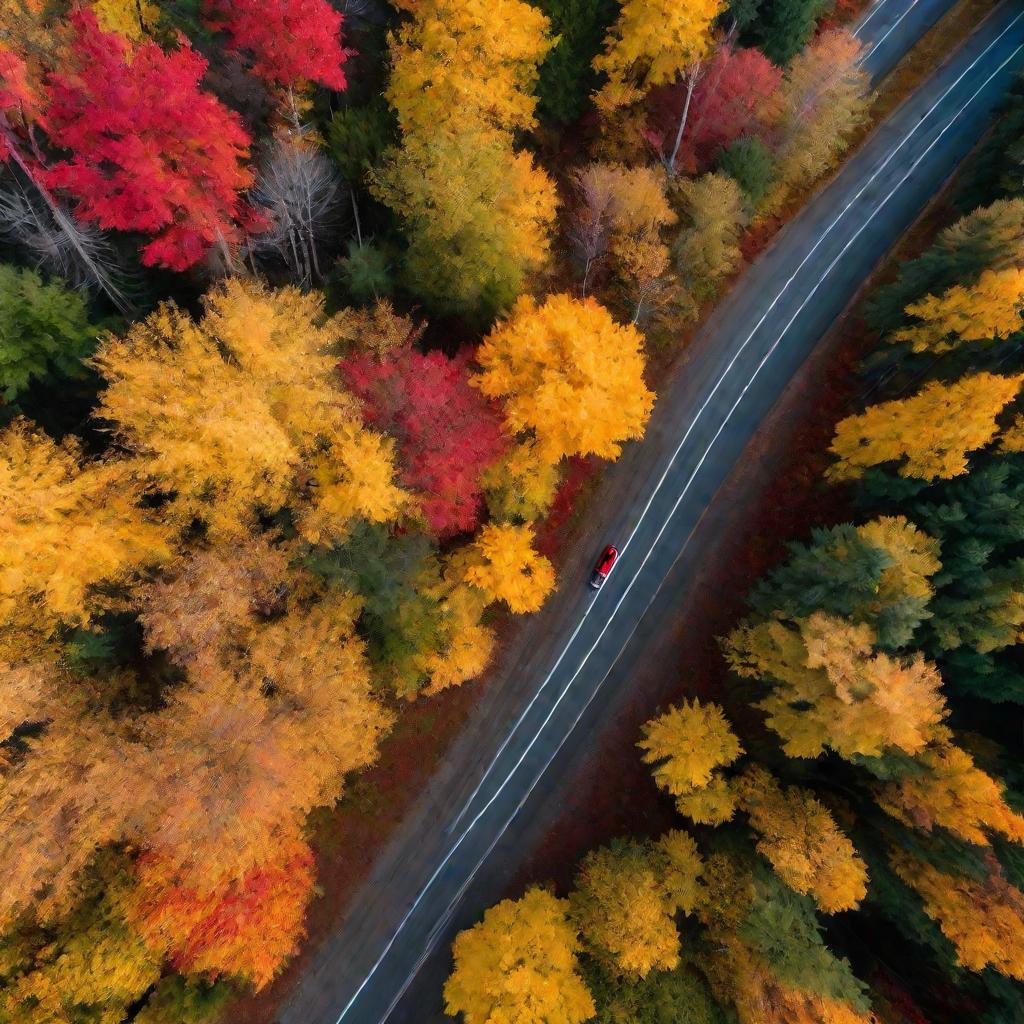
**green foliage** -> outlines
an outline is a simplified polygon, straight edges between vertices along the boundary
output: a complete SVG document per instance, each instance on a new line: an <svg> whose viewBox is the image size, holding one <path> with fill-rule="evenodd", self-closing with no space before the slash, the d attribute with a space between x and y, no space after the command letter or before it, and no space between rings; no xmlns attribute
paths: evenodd
<svg viewBox="0 0 1024 1024"><path fill-rule="evenodd" d="M766 959L781 980L803 991L846 1002L861 1012L867 1011L869 1004L865 986L853 974L848 961L836 957L825 945L812 898L793 893L767 866L758 862L753 871L754 897L750 909L739 929L739 936Z"/></svg>
<svg viewBox="0 0 1024 1024"><path fill-rule="evenodd" d="M719 169L736 181L742 190L750 207L755 210L769 193L774 180L775 166L771 151L761 140L755 137L744 137L737 140L720 153L718 160Z"/></svg>
<svg viewBox="0 0 1024 1024"><path fill-rule="evenodd" d="M14 401L33 381L55 376L72 377L83 374L82 361L93 351L100 328L90 323L87 306L83 295L58 281L44 283L37 272L0 264L0 392L5 401Z"/></svg>
<svg viewBox="0 0 1024 1024"><path fill-rule="evenodd" d="M345 180L351 186L362 184L367 171L378 163L385 149L394 144L397 137L397 123L394 113L381 96L377 96L366 105L345 107L333 113L326 129L327 145Z"/></svg>
<svg viewBox="0 0 1024 1024"><path fill-rule="evenodd" d="M907 643L914 631L928 615L928 592L898 584L882 590L883 575L898 566L898 558L873 537L849 524L842 524L831 528L814 530L809 544L791 543L787 560L758 582L750 597L750 605L755 612L765 617L780 616L790 619L802 619L818 611L871 625L877 634L879 647L892 648Z"/></svg>
<svg viewBox="0 0 1024 1024"><path fill-rule="evenodd" d="M162 978L143 1008L134 1019L135 1024L212 1024L219 1020L232 991L229 986L221 982L210 984L200 980L193 982L176 975Z"/></svg>
<svg viewBox="0 0 1024 1024"><path fill-rule="evenodd" d="M878 289L866 305L865 315L872 328L888 334L906 322L905 308L928 294L938 295L955 285L973 284L985 269L1006 266L1018 260L1024 244L1024 200L1004 200L974 211L941 232L926 252L918 258L902 263L899 276L895 281Z"/></svg>
<svg viewBox="0 0 1024 1024"><path fill-rule="evenodd" d="M341 589L353 592L362 600L362 612L358 625L359 632L367 642L370 658L382 680L401 695L413 695L427 677L417 663L421 656L439 647L441 620L437 602L426 594L426 590L440 582L440 567L432 541L426 536L412 533L391 537L386 527L362 522L352 532L345 544L326 551L316 550L307 557L306 564L313 571Z"/></svg>
<svg viewBox="0 0 1024 1024"><path fill-rule="evenodd" d="M830 5L828 0L762 0L754 17L748 21L747 35L774 62L781 65L787 64L806 44L812 37L817 21Z"/></svg>
<svg viewBox="0 0 1024 1024"><path fill-rule="evenodd" d="M595 965L587 975L587 984L595 999L598 1011L592 1024L731 1024L735 1016L715 1000L706 982L691 966L684 962L674 970L654 973L639 981L616 979Z"/></svg>
<svg viewBox="0 0 1024 1024"><path fill-rule="evenodd" d="M537 92L540 100L538 111L542 119L559 124L573 123L582 115L598 82L598 77L591 66L594 57L601 49L604 38L618 12L617 0L538 0L536 5L550 18L552 31L559 40L541 66Z"/></svg>
<svg viewBox="0 0 1024 1024"><path fill-rule="evenodd" d="M354 238L348 242L348 256L337 260L337 275L348 296L357 304L367 304L378 299L392 295L394 288L389 259L384 250L371 242L361 244Z"/></svg>

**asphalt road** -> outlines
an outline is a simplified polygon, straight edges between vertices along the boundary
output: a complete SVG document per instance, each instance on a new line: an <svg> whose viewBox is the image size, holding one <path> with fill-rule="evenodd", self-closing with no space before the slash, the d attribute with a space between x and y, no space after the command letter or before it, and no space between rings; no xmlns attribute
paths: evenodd
<svg viewBox="0 0 1024 1024"><path fill-rule="evenodd" d="M1024 66L1024 12L1019 2L1007 3L884 124L746 274L694 341L684 365L660 396L645 438L608 471L589 507L592 548L579 544L562 570L559 590L544 611L524 623L499 661L496 681L351 905L339 929L326 939L278 1015L279 1024L377 1024L385 1019L422 1024L437 1017L450 940L500 894L523 829L549 814L565 767L594 741L605 710L630 686L630 667L645 656L643 637L657 631L658 598L667 581L678 591L695 530L721 484L786 384L888 248L895 242L982 133L1014 72ZM862 37L870 48L865 65L878 75L888 69L948 4L948 0L882 0L865 18ZM604 541L616 542L623 554L607 585L596 594L585 586L591 562Z"/></svg>

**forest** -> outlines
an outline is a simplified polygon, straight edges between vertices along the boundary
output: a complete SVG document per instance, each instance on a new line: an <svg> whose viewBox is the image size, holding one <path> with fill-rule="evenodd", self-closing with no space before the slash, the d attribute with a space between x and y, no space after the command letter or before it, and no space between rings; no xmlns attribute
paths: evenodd
<svg viewBox="0 0 1024 1024"><path fill-rule="evenodd" d="M536 612L556 586L557 543L549 530L552 507L570 500L572 467L608 464L643 434L655 400L656 372L746 261L764 224L777 226L842 155L868 117L869 86L849 24L857 3L790 0L0 0L0 965L0 1024L202 1024L223 1019L234 996L266 987L297 952L318 885L309 814L340 804L408 706L484 674L508 616ZM863 572L885 573L893 610L870 602L800 611L868 669L906 676L920 721L905 721L896 759L883 724L845 772L875 772L895 823L919 811L900 767L930 756L942 770L984 773L949 737L932 657L953 680L985 671L1015 693L1006 651L1016 635L1015 568L978 569L947 586L931 520L912 530L910 508L948 500L922 487L865 529ZM932 355L1005 332L1016 277L1004 224L1000 254L972 240L975 276L936 272L900 304L924 303L893 342ZM625 867L648 873L654 856L676 873L652 875L650 918L659 946L620 951L631 972L675 964L671 902L698 915L713 874L682 829L656 848L626 848L594 861L593 916ZM722 757L677 794L709 813L797 801L762 768L732 769L740 744L718 711L686 708L659 731L684 735L690 715L705 716L722 737ZM906 413L935 421L959 390L977 406L960 455L993 445L996 417L1022 378L992 370L928 387ZM576 973L577 936L555 897L536 892L510 914L509 925L530 916L559 940L566 1020L586 1020L591 997ZM963 820L965 850L999 817L1009 839L1017 821L993 780L989 802ZM962 869L993 910L1005 846L996 841ZM897 457L871 412L845 426L836 444ZM832 909L860 898L865 867L851 851L823 900ZM816 955L835 980L835 1005L862 1006L859 987L819 941ZM954 637L962 587L1004 595ZM992 308L981 334L949 339L965 302ZM474 985L459 968L449 1003L477 1021ZM993 453L984 467L1012 501L1014 463ZM753 856L721 861L720 886L746 884ZM737 662L751 676L768 670L736 640ZM794 895L788 909L816 936L813 913ZM900 650L927 619L920 657ZM866 473L865 455L850 456L837 473ZM805 804L837 834L826 804ZM777 637L792 658L803 633ZM785 887L760 868L757 885ZM965 566L978 543L963 537Z"/></svg>
<svg viewBox="0 0 1024 1024"><path fill-rule="evenodd" d="M636 737L636 753L673 813L676 827L651 835L616 835L577 862L568 891L536 883L487 910L479 924L458 934L444 995L448 1012L474 1024L528 1007L536 1020L612 1024L924 1024L948 1020L1003 1024L1024 1019L1024 780L1021 759L1024 615L1024 400L1024 179L1021 175L1024 84L1019 81L996 126L952 184L941 218L910 259L903 252L862 303L868 345L855 406L836 425L819 491L840 488L846 515L790 541L787 554L747 594L745 615L718 643L728 670L714 700L689 695L657 710Z"/></svg>

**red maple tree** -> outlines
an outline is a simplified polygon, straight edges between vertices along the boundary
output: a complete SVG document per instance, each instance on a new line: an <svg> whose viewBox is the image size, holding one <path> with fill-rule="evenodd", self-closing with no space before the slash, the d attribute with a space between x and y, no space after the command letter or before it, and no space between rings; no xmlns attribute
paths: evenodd
<svg viewBox="0 0 1024 1024"><path fill-rule="evenodd" d="M467 382L468 352L451 359L436 351L425 355L405 346L380 358L369 355L355 355L343 361L340 369L350 389L363 401L366 422L395 436L403 463L403 485L421 494L421 508L429 527L439 538L474 529L478 521L481 502L479 477L501 454L506 444L500 410Z"/></svg>
<svg viewBox="0 0 1024 1024"><path fill-rule="evenodd" d="M727 146L741 136L756 132L765 103L779 87L783 72L757 49L722 46L704 68L694 89L682 144L676 162L677 169L692 173L706 169L712 162L718 146ZM681 81L673 85L653 90L649 97L648 138L657 149L662 150L674 139L680 116L686 101L686 81Z"/></svg>
<svg viewBox="0 0 1024 1024"><path fill-rule="evenodd" d="M253 72L272 85L290 86L305 81L314 81L337 90L344 90L347 82L342 66L352 52L341 45L342 16L325 0L211 0L207 5L207 16L211 27L227 32L230 48L251 55Z"/></svg>
<svg viewBox="0 0 1024 1024"><path fill-rule="evenodd" d="M15 142L15 123L26 124L40 121L42 115L37 87L31 82L29 68L23 59L11 50L0 48L0 162L8 160Z"/></svg>
<svg viewBox="0 0 1024 1024"><path fill-rule="evenodd" d="M174 970L185 973L205 973L213 978L224 973L249 980L258 989L267 984L295 951L303 932L302 921L316 881L313 852L300 840L285 841L272 860L248 870L242 878L222 880L210 891L200 891L176 880L161 857L143 853L137 866L139 884L130 897L129 915L150 946L165 952Z"/></svg>
<svg viewBox="0 0 1024 1024"><path fill-rule="evenodd" d="M48 187L63 189L77 200L75 215L106 229L136 231L156 236L142 250L144 263L182 271L200 261L212 245L239 241L243 225L253 226L253 216L239 195L253 179L244 162L251 141L238 116L198 86L208 63L181 37L178 48L168 53L151 41L134 46L121 35L102 31L91 11L82 9L70 16L74 31L69 66L49 76L50 102L47 114L50 139L72 154L49 168L43 177Z"/></svg>

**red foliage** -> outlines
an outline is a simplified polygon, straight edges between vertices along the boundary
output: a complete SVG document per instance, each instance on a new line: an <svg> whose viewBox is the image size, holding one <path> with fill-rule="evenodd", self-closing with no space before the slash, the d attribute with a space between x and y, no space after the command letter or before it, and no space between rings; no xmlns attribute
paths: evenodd
<svg viewBox="0 0 1024 1024"><path fill-rule="evenodd" d="M17 114L18 121L39 121L41 117L38 97L29 79L29 70L23 59L12 51L0 48L0 162L6 161L10 155L12 126L7 118L7 114Z"/></svg>
<svg viewBox="0 0 1024 1024"><path fill-rule="evenodd" d="M765 103L779 87L783 72L757 49L722 46L704 69L694 91L682 143L676 163L677 168L690 174L706 169L712 163L718 146L727 146L741 136L756 133ZM653 90L649 99L648 138L656 148L663 152L672 148L686 97L686 82L682 81L673 85Z"/></svg>
<svg viewBox="0 0 1024 1024"><path fill-rule="evenodd" d="M208 63L182 38L178 49L166 54L153 42L133 46L119 34L102 32L91 10L79 10L70 17L75 31L69 68L50 75L51 101L47 117L51 138L73 155L55 165L44 175L48 186L65 190L77 198L76 216L108 228L141 232L157 236L142 249L144 263L183 271L200 260L215 242L240 240L239 220L252 220L238 193L251 184L252 176L241 160L248 155L250 139L236 115L198 87Z"/></svg>
<svg viewBox="0 0 1024 1024"><path fill-rule="evenodd" d="M166 873L164 860L148 853L138 859L139 886L133 898L139 901L129 912L149 945L165 952L175 970L185 973L228 974L249 979L258 989L269 982L294 951L303 933L302 922L315 882L314 856L307 844L296 839L285 842L274 861L250 869L241 879L225 881L208 893L179 883Z"/></svg>
<svg viewBox="0 0 1024 1024"><path fill-rule="evenodd" d="M404 468L403 485L422 494L421 508L431 531L442 537L474 529L480 513L480 476L501 454L505 445L500 409L467 383L468 352L451 359L436 351L425 355L405 346L379 359L369 355L351 356L339 366L348 386L363 402L367 422L397 438Z"/></svg>
<svg viewBox="0 0 1024 1024"><path fill-rule="evenodd" d="M210 25L229 34L231 48L251 55L255 73L270 84L288 86L305 81L314 81L337 90L345 90L346 80L342 66L352 52L342 47L340 40L342 17L326 0L210 0L206 7Z"/></svg>

